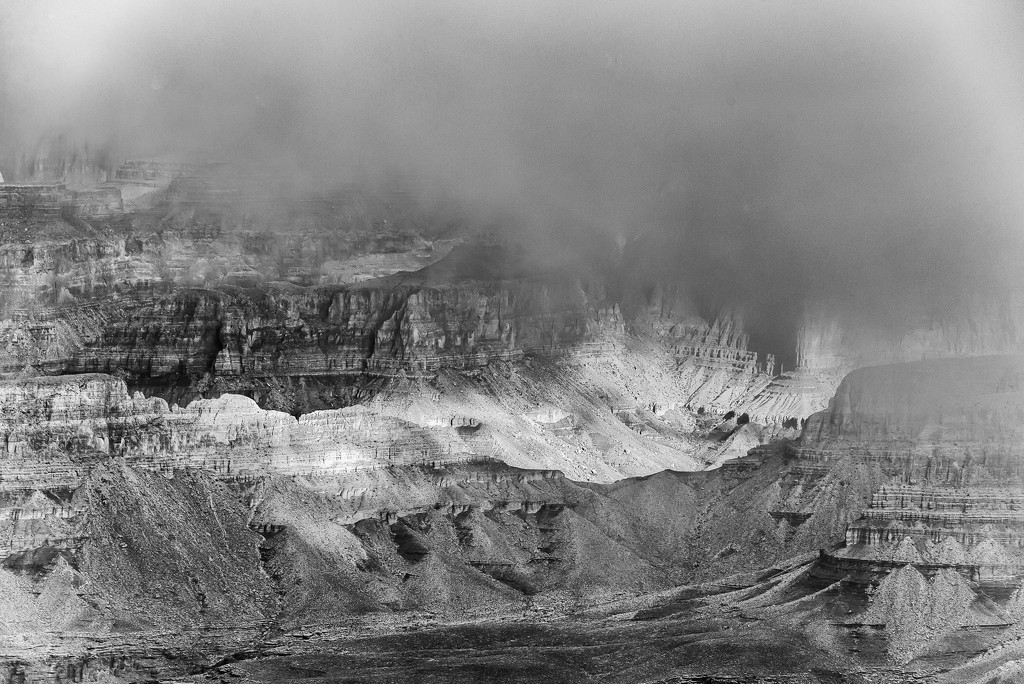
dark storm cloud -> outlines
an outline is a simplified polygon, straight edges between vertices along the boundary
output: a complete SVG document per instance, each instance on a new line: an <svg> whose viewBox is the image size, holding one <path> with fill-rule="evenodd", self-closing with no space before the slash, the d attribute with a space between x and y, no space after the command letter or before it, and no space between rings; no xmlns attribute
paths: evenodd
<svg viewBox="0 0 1024 684"><path fill-rule="evenodd" d="M651 2L537 2L440 2L88 2L3 4L0 133L8 150L61 130L129 156L196 155L260 164L328 183L398 167L424 186L444 190L475 207L511 216L537 254L568 256L590 246L645 238L649 270L681 278L704 300L745 302L756 326L795 316L800 299L812 296L880 316L898 311L903 292L965 288L997 271L995 255L1014 255L1020 234L1022 163L1021 10L1012 2Z"/></svg>

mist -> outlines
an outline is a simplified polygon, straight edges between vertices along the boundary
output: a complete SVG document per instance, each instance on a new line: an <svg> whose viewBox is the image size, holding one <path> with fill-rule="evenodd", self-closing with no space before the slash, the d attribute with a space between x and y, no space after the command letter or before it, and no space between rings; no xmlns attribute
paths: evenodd
<svg viewBox="0 0 1024 684"><path fill-rule="evenodd" d="M965 290L1019 288L1024 174L1024 11L1016 2L649 2L303 2L6 2L0 4L0 159L31 149L48 136L63 134L120 158L157 157L224 160L272 170L317 187L377 177L395 168L425 191L449 194L479 216L509 216L508 229L533 257L548 263L579 262L607 269L625 243L635 278L678 280L704 309L740 303L760 347L785 356L804 302L821 301L881 327L904 318L925 300L942 302Z"/></svg>

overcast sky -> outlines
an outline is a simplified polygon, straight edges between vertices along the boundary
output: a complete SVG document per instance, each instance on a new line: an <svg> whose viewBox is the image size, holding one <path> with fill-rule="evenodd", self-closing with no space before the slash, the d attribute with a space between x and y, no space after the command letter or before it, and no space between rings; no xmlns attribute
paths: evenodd
<svg viewBox="0 0 1024 684"><path fill-rule="evenodd" d="M789 313L772 309L810 293L882 316L900 310L886 305L908 289L951 292L991 279L999 268L1016 288L1024 181L1024 5L1013 0L869 2L716 0L656 2L581 0L372 2L0 1L0 152L31 148L39 139L61 132L127 156L196 155L264 164L330 183L399 167L426 187L441 188L471 205L507 212L525 227L524 241L572 252L581 233L610 241L646 236L658 244L656 269L667 270L696 288L785 318Z"/></svg>

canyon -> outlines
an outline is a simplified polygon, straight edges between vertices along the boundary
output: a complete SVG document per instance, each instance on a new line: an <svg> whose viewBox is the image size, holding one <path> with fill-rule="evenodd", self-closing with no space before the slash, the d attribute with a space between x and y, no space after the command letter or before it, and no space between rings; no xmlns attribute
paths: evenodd
<svg viewBox="0 0 1024 684"><path fill-rule="evenodd" d="M978 294L979 305L913 317L883 336L809 303L795 331L792 369L753 344L742 309L725 305L705 313L671 278L652 283L624 277L640 271L623 256L622 273L542 267L521 245L397 186L304 193L215 165L127 161L90 185L94 164L51 161L27 165L39 174L0 189L0 681L386 681L501 672L506 681L531 681L553 672L566 681L871 681L1011 681L1022 672L1024 368L1021 305L1010 293ZM743 679L752 669L777 679Z"/></svg>

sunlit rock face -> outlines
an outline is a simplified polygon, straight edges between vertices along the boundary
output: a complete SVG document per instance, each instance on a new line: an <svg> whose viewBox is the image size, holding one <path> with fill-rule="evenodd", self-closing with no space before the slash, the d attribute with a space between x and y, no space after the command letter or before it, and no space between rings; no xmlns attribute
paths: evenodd
<svg viewBox="0 0 1024 684"><path fill-rule="evenodd" d="M299 417L259 408L252 399L236 395L196 400L183 407L128 392L123 380L104 375L82 374L0 382L0 468L0 538L4 542L0 570L0 626L29 633L68 630L83 634L154 630L185 630L205 625L230 630L280 622L294 626L372 611L425 610L454 615L487 606L520 611L531 596L542 592L570 604L630 587L630 591L651 591L669 586L672 575L646 547L663 526L618 541L627 513L597 511L616 502L551 470L517 470L497 461L485 448L516 437L493 427L485 408L470 401L470 413L449 414L450 404L434 402L419 406L416 423L363 406L307 413ZM518 415L524 430L533 425L542 440L562 441L564 425L589 425L584 411L547 406ZM624 435L633 432L609 413Z"/></svg>
<svg viewBox="0 0 1024 684"><path fill-rule="evenodd" d="M647 300L632 320L628 321L629 327L638 337L651 339L670 350L676 360L674 372L685 399L683 405L694 410L703 409L720 415L744 405L768 387L775 372L775 360L771 354L761 354L749 348L749 334L744 330L743 316L738 310L725 308L710 323L695 313L695 307L679 289L660 284L652 287ZM759 413L755 419L764 417Z"/></svg>
<svg viewBox="0 0 1024 684"><path fill-rule="evenodd" d="M295 416L259 408L251 398L234 395L169 407L163 399L129 395L122 379L88 374L0 382L0 536L3 546L0 581L7 590L0 602L3 628L42 631L52 629L117 630L167 626L180 629L211 622L248 625L274 615L272 589L257 552L261 538L249 529L251 513L223 483L242 488L277 478L336 478L342 475L419 464L434 468L443 464L482 460L454 424L421 426L358 406ZM44 586L44 599L33 599L32 586ZM76 590L85 582L92 582L86 595Z"/></svg>
<svg viewBox="0 0 1024 684"><path fill-rule="evenodd" d="M170 406L160 398L129 397L124 381L104 375L78 375L0 382L0 406L5 416L0 424L0 441L4 446L4 488L76 487L96 464L115 456L138 468L168 473L184 467L201 468L218 476L237 478L347 471L376 466L465 460L474 455L451 422L441 426L423 427L358 406L306 414L298 419L284 412L262 410L251 398L235 395L194 401L184 407Z"/></svg>
<svg viewBox="0 0 1024 684"><path fill-rule="evenodd" d="M674 350L680 360L680 374L691 376L686 383L693 388L691 406L708 406L725 414L767 385L774 374L774 358L769 354L764 362L760 362L758 353L748 350L749 335L742 330L742 319L726 311L709 326L705 323L685 325L675 328Z"/></svg>

